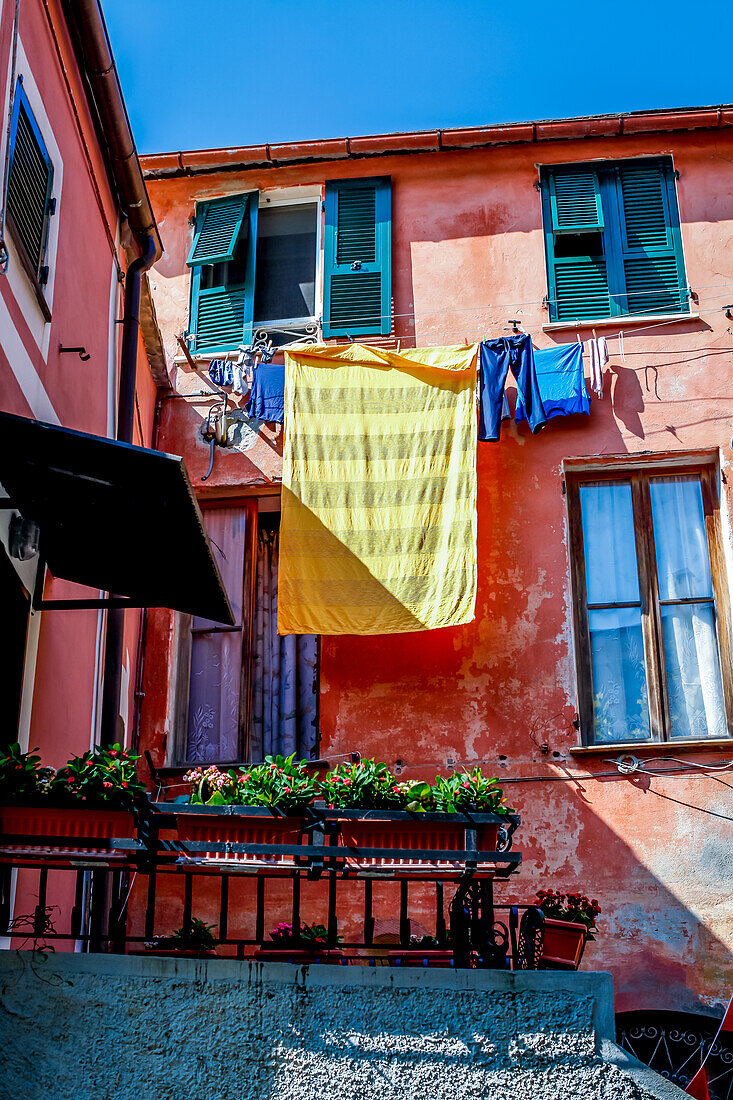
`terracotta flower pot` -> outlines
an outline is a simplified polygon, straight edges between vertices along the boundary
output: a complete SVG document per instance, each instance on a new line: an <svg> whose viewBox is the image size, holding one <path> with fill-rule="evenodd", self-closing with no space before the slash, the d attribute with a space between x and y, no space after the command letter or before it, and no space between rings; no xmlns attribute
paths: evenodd
<svg viewBox="0 0 733 1100"><path fill-rule="evenodd" d="M33 846L69 848L94 848L93 840L117 838L131 838L135 836L134 818L130 811L99 808L87 808L82 805L67 807L55 807L42 805L30 806L7 804L0 807L0 832L4 835L13 835L30 838L23 841L13 841L13 847L24 847Z"/></svg>
<svg viewBox="0 0 733 1100"><path fill-rule="evenodd" d="M566 921L545 917L543 951L540 964L544 968L577 969L582 956L587 936L587 927L583 923Z"/></svg>

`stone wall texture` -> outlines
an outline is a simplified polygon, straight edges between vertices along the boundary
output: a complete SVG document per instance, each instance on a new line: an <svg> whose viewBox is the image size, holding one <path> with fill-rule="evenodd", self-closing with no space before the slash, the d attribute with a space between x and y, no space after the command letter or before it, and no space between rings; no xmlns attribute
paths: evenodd
<svg viewBox="0 0 733 1100"><path fill-rule="evenodd" d="M0 1099L17 1100L263 1100L459 1100L488 1097L497 1100L635 1100L683 1098L681 1091L628 1057L614 1045L611 977L603 973L518 973L288 965L88 955L1 952L0 957Z"/></svg>

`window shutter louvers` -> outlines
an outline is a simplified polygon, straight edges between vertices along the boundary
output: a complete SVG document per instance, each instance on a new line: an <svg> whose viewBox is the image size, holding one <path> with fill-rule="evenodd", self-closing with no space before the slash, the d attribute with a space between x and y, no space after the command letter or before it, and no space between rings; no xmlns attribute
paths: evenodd
<svg viewBox="0 0 733 1100"><path fill-rule="evenodd" d="M326 229L324 259L324 302L323 337L374 333L389 334L391 330L391 236L390 179L332 181L326 184Z"/></svg>
<svg viewBox="0 0 733 1100"><path fill-rule="evenodd" d="M595 171L567 171L557 170L551 178L550 194L553 230L557 233L578 233L603 229L603 214L598 176Z"/></svg>
<svg viewBox="0 0 733 1100"><path fill-rule="evenodd" d="M675 204L670 202L671 170L663 165L621 166L617 169L618 183L617 187L623 246L623 263L626 297L620 304L623 311L639 314L677 312L687 309L687 298L676 214Z"/></svg>
<svg viewBox="0 0 733 1100"><path fill-rule="evenodd" d="M550 321L568 321L652 313L685 312L689 311L672 162L650 159L623 162L547 168L542 171L541 184L548 273Z"/></svg>
<svg viewBox="0 0 733 1100"><path fill-rule="evenodd" d="M191 294L191 351L204 354L235 350L239 345L252 343L255 267L258 209L258 192L239 195L221 202L217 200L198 212L196 233L188 263L193 267ZM225 266L233 257L238 245L246 241L246 257L244 282L240 273L238 283L231 283L230 269ZM204 265L212 265L214 284L203 288L201 271ZM207 258L218 248L220 257L224 243L228 246L227 260ZM211 206L217 206L217 217L212 220L209 216ZM241 272L241 258L236 265Z"/></svg>
<svg viewBox="0 0 733 1100"><path fill-rule="evenodd" d="M230 261L233 257L240 235L247 208L249 196L240 194L207 203L197 213L196 228L191 250L187 260L188 267Z"/></svg>
<svg viewBox="0 0 733 1100"><path fill-rule="evenodd" d="M21 85L16 88L16 102L14 110L14 126L11 141L11 165L8 183L7 208L32 266L40 279L46 246L47 222L49 214L53 179L53 167Z"/></svg>

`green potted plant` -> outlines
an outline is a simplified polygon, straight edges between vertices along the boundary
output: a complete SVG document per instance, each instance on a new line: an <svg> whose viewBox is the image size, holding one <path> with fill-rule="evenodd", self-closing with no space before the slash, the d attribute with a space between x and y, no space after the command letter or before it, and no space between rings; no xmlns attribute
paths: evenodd
<svg viewBox="0 0 733 1100"><path fill-rule="evenodd" d="M585 895L548 891L538 891L536 901L544 916L544 934L541 967L553 969L577 969L587 941L595 938L595 919L601 911L597 899L588 899Z"/></svg>
<svg viewBox="0 0 733 1100"><path fill-rule="evenodd" d="M513 812L507 807L497 780L483 777L478 767L471 772L455 773L448 778L438 777L433 786L423 781L402 782L383 764L370 759L338 766L321 781L322 796L338 820L343 844L352 849L361 863L383 866L390 865L410 867L419 862L419 857L361 857L358 850L380 847L407 850L433 850L456 851L465 849L467 828L475 829L477 851L496 851L499 827ZM449 863L451 858L446 857L440 862Z"/></svg>
<svg viewBox="0 0 733 1100"><path fill-rule="evenodd" d="M255 953L255 958L261 961L286 961L296 963L316 961L338 963L343 959L343 953L336 947L329 947L327 929L323 924L302 922L297 930L291 923L281 922L270 932L270 942L262 945ZM342 937L336 936L337 943L341 943Z"/></svg>
<svg viewBox="0 0 733 1100"><path fill-rule="evenodd" d="M164 956L187 957L197 958L211 956L219 942L214 933L214 927L195 917L190 917L181 927L168 936L158 936L145 944L145 953L152 953Z"/></svg>
<svg viewBox="0 0 733 1100"><path fill-rule="evenodd" d="M188 805L175 807L177 839L184 842L213 843L298 844L304 832L304 809L318 793L318 782L308 771L305 762L295 761L294 754L287 757L280 756L269 757L262 763L236 769L221 770L215 766L191 769L183 778L190 786L190 801ZM294 863L293 856L233 853L229 858L271 864L275 862ZM195 854L205 854L207 849L197 849Z"/></svg>
<svg viewBox="0 0 733 1100"><path fill-rule="evenodd" d="M71 758L58 772L40 766L40 759L32 753L23 754L16 743L0 756L0 796L4 804L0 810L0 820L3 832L33 838L58 838L60 847L89 847L92 840L133 837L134 833L133 809L136 801L144 794L144 787L137 777L135 766L136 757L117 744L108 749L99 748Z"/></svg>

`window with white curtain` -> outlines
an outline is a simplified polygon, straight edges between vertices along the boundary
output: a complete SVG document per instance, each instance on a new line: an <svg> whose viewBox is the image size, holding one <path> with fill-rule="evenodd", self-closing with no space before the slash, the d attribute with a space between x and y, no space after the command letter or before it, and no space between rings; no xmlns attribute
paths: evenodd
<svg viewBox="0 0 733 1100"><path fill-rule="evenodd" d="M586 744L624 743L722 738L730 736L732 704L729 629L730 615L724 567L716 486L713 467L670 468L567 475L573 575L575 625L581 733Z"/></svg>

